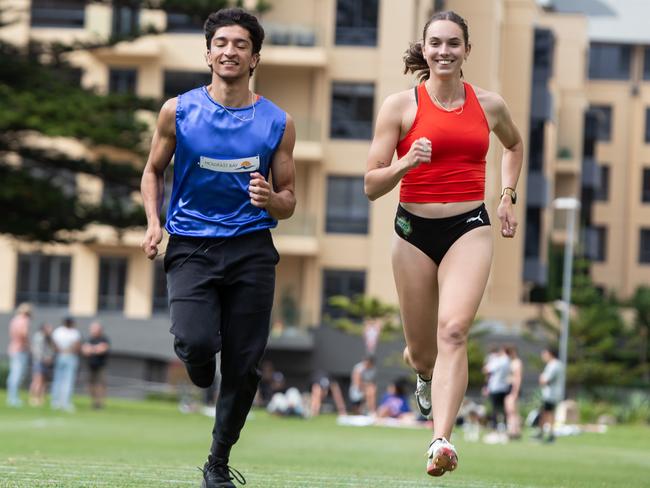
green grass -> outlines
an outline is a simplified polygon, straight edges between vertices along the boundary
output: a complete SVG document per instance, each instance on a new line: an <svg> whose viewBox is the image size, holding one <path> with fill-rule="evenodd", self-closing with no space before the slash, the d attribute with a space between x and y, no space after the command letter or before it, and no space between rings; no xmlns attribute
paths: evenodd
<svg viewBox="0 0 650 488"><path fill-rule="evenodd" d="M461 456L459 470L441 478L426 476L424 454L430 435L424 428L418 430L371 427L339 427L331 415L309 420L273 418L260 411L254 411L231 457L231 463L245 475L250 487L276 488L395 487L557 487L577 488L620 487L629 488L650 486L650 428L646 426L622 426L613 428L606 434L587 434L559 439L554 445L542 445L528 440L502 445L463 442L460 432L454 440ZM106 411L92 411L86 398L78 397L76 414L53 412L46 408L11 409L4 407L4 395L0 394L0 487L59 487L63 488L112 487L200 487L200 474L196 467L203 464L210 442L212 419L196 414L182 415L173 404L111 400Z"/></svg>

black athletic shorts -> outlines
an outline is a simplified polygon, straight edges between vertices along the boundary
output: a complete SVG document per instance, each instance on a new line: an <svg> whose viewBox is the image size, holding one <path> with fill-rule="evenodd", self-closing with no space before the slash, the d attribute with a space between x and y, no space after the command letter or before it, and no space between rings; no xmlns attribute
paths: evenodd
<svg viewBox="0 0 650 488"><path fill-rule="evenodd" d="M414 215L399 205L395 219L395 230L398 236L412 244L423 252L439 265L444 256L454 243L464 234L476 228L491 225L485 205L481 205L475 209L465 213L450 217L431 219Z"/></svg>

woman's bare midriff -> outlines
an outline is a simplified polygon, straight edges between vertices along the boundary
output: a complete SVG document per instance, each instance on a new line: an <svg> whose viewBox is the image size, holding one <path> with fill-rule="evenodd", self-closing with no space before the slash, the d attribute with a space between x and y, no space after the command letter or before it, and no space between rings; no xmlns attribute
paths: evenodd
<svg viewBox="0 0 650 488"><path fill-rule="evenodd" d="M475 201L452 202L444 203L412 203L400 202L400 205L409 212L417 216L425 218L444 218L462 214L470 211L480 206L484 202L480 200Z"/></svg>

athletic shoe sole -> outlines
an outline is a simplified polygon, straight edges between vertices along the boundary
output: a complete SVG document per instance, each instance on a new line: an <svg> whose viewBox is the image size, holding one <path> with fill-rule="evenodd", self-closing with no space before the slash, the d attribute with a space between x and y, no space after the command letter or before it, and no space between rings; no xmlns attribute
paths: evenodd
<svg viewBox="0 0 650 488"><path fill-rule="evenodd" d="M457 468L458 460L456 453L452 450L447 448L442 448L427 466L427 474L436 477L442 476L445 472L449 472L453 471Z"/></svg>

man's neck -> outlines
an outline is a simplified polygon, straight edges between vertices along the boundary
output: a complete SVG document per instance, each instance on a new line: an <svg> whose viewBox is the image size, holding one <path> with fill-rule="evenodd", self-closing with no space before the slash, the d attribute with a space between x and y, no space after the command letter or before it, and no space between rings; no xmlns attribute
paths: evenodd
<svg viewBox="0 0 650 488"><path fill-rule="evenodd" d="M229 82L213 75L212 82L207 88L209 94L215 101L224 106L236 108L248 106L253 103L253 97L248 84L248 79L237 80L233 82Z"/></svg>

